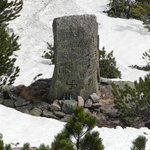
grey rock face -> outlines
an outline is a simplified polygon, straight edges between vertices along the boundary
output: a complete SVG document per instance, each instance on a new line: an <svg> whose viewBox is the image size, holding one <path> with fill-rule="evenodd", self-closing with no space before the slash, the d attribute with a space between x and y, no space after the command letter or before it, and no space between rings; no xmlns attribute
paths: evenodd
<svg viewBox="0 0 150 150"><path fill-rule="evenodd" d="M96 21L96 17L93 15L78 15L76 16L72 16L57 18L53 20L54 45L55 67L50 89L49 96L50 101L53 101L55 99L63 99L67 100L72 99L77 99L78 94L84 98L82 99L86 99L93 93L97 93L99 86L98 86L99 78L99 74L98 51L98 25Z"/></svg>
<svg viewBox="0 0 150 150"><path fill-rule="evenodd" d="M42 110L38 108L34 107L36 108L33 108L30 112L31 115L36 116L41 116L42 112Z"/></svg>
<svg viewBox="0 0 150 150"><path fill-rule="evenodd" d="M14 101L13 101L10 99L4 99L3 104L8 107L14 108Z"/></svg>
<svg viewBox="0 0 150 150"><path fill-rule="evenodd" d="M52 118L59 119L54 115L53 114L51 111L46 110L43 111L43 116L48 118Z"/></svg>
<svg viewBox="0 0 150 150"><path fill-rule="evenodd" d="M61 109L61 107L56 103L54 103L50 105L51 112L52 111L60 111Z"/></svg>
<svg viewBox="0 0 150 150"><path fill-rule="evenodd" d="M55 111L53 112L55 116L59 118L63 118L65 115L66 114L60 111Z"/></svg>
<svg viewBox="0 0 150 150"><path fill-rule="evenodd" d="M83 106L84 108L84 99L80 96L78 96L78 106Z"/></svg>
<svg viewBox="0 0 150 150"><path fill-rule="evenodd" d="M100 96L95 93L94 93L90 95L91 98L94 103L95 103L99 102L100 98Z"/></svg>
<svg viewBox="0 0 150 150"><path fill-rule="evenodd" d="M64 100L62 106L62 111L67 114L72 114L73 112L74 107L77 106L77 101L71 100Z"/></svg>
<svg viewBox="0 0 150 150"><path fill-rule="evenodd" d="M92 107L93 102L91 101L93 100L89 99L87 100L86 100L85 104L85 108L89 108Z"/></svg>

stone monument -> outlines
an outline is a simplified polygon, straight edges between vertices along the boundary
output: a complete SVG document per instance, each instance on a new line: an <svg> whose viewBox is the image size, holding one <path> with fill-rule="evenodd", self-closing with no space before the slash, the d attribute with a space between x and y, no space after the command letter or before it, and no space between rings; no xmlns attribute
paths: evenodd
<svg viewBox="0 0 150 150"><path fill-rule="evenodd" d="M72 99L76 99L79 95L86 99L88 98L90 94L94 93L98 93L99 85L99 72L98 49L98 26L95 15L75 15L73 16L67 16L54 19L53 23L54 45L54 57L55 65L54 72L50 89L49 96L50 102L56 99L63 99L67 100Z"/></svg>

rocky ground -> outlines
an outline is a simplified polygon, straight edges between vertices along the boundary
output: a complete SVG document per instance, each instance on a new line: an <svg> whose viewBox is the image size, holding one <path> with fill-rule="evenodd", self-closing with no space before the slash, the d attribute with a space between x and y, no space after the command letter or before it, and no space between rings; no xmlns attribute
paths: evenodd
<svg viewBox="0 0 150 150"><path fill-rule="evenodd" d="M87 112L91 113L95 116L96 116L98 120L98 124L96 124L100 127L104 126L107 127L114 127L122 124L117 111L114 107L113 98L113 96L111 92L112 88L111 83L113 82L109 80L104 78L101 78L100 89L99 96L95 93L91 94L89 98L85 100L80 96L75 100L70 99L54 100L54 102L50 104L48 102L48 98L47 100L50 85L51 83L51 79L40 79L36 81L29 86L27 87L23 85L15 86L8 86L4 88L3 89L0 94L0 104L2 104L8 107L10 107L22 112L25 113L36 116L40 116L50 118L54 118L63 121L67 121L68 118L72 115L73 109L76 106L83 106ZM121 81L116 82L121 88L124 86L125 82Z"/></svg>

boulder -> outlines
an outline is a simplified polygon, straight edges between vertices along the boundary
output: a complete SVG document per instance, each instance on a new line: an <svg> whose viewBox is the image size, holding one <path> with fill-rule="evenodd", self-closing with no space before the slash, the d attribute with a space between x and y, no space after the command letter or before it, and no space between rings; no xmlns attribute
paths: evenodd
<svg viewBox="0 0 150 150"><path fill-rule="evenodd" d="M39 102L34 102L34 106L42 110L47 109L48 110L50 106L49 103L41 101L37 101Z"/></svg>
<svg viewBox="0 0 150 150"><path fill-rule="evenodd" d="M106 105L108 106L104 108L102 105L101 109L103 112L103 114L104 112L107 116L112 117L114 118L119 116L117 109L114 108L114 104L108 104L110 105Z"/></svg>
<svg viewBox="0 0 150 150"><path fill-rule="evenodd" d="M66 100L62 101L62 111L67 114L72 114L73 112L74 107L77 106L77 101L73 100Z"/></svg>
<svg viewBox="0 0 150 150"><path fill-rule="evenodd" d="M10 99L4 99L3 104L8 107L14 108L14 101Z"/></svg>
<svg viewBox="0 0 150 150"><path fill-rule="evenodd" d="M4 99L2 98L0 98L0 104L3 104Z"/></svg>
<svg viewBox="0 0 150 150"><path fill-rule="evenodd" d="M95 103L99 102L100 98L100 96L95 93L94 93L90 95L90 97L94 103Z"/></svg>
<svg viewBox="0 0 150 150"><path fill-rule="evenodd" d="M19 107L24 106L30 104L30 102L25 100L26 99L24 99L20 97L21 98L17 97L17 99L14 103L15 107Z"/></svg>
<svg viewBox="0 0 150 150"><path fill-rule="evenodd" d="M28 105L20 107L18 107L15 109L21 112L29 114L29 112L33 109L33 105L31 104Z"/></svg>
<svg viewBox="0 0 150 150"><path fill-rule="evenodd" d="M42 110L38 108L34 107L36 108L33 108L30 112L31 115L36 116L41 116L42 112Z"/></svg>
<svg viewBox="0 0 150 150"><path fill-rule="evenodd" d="M51 118L58 119L51 111L45 110L44 109L42 116L44 117Z"/></svg>
<svg viewBox="0 0 150 150"><path fill-rule="evenodd" d="M61 118L63 118L65 115L66 114L60 111L54 111L53 113L56 117Z"/></svg>
<svg viewBox="0 0 150 150"><path fill-rule="evenodd" d="M85 103L84 107L87 108L91 108L93 103L91 99L89 99L85 101Z"/></svg>
<svg viewBox="0 0 150 150"><path fill-rule="evenodd" d="M50 105L50 110L53 111L60 111L61 109L61 108L57 102L54 102L54 103Z"/></svg>

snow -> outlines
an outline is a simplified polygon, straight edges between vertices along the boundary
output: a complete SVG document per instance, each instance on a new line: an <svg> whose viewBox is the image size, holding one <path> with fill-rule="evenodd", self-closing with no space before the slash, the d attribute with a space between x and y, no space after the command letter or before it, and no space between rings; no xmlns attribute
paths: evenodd
<svg viewBox="0 0 150 150"><path fill-rule="evenodd" d="M100 49L104 46L108 53L109 52L114 49L114 57L116 58L117 64L122 74L122 80L129 81L133 81L137 80L141 77L145 76L148 72L141 71L134 69L129 68L130 65L146 65L146 62L142 58L142 53L149 50L150 46L150 33L143 27L142 22L134 19L128 19L112 18L107 16L103 11L109 8L107 6L109 0L71 0L31 0L24 0L24 4L23 8L21 12L21 16L10 23L10 27L14 29L15 33L20 36L19 42L21 45L21 50L16 52L17 58L16 66L17 64L21 69L19 77L16 80L15 85L23 84L28 85L32 82L34 77L41 73L43 78L48 78L52 77L53 73L54 66L50 64L50 60L42 59L43 52L47 50L47 42L53 45L53 41L52 24L53 19L57 17L64 16L80 14L95 14L99 25Z"/></svg>
<svg viewBox="0 0 150 150"><path fill-rule="evenodd" d="M65 124L65 123L58 121L58 120L41 117L37 117L22 113L10 108L0 105L0 131L3 135L3 139L5 143L12 143L16 144L17 142L21 143L18 145L21 146L25 143L29 142L31 146L38 146L43 143L47 145L51 145L49 144L54 140L54 136L56 136L63 128ZM96 127L93 129L100 133L100 137L103 139L103 143L105 147L105 150L129 150L132 145L132 141L140 135L144 135L147 139L150 139L150 130L147 128L143 128L137 129L129 127L124 128L117 126L119 127L113 128L108 128L104 127L100 128ZM146 150L149 150L150 146L150 140L148 140L146 144Z"/></svg>
<svg viewBox="0 0 150 150"><path fill-rule="evenodd" d="M20 51L15 52L14 56L17 58L16 64L21 68L20 75L16 80L15 85L23 84L28 85L32 82L34 77L42 72L42 78L48 78L52 77L54 66L50 65L51 61L42 58L43 53L47 48L47 42L53 44L52 22L54 18L62 16L81 14L95 14L99 25L100 45L100 49L104 46L108 53L113 49L115 58L116 56L117 65L122 73L122 80L129 81L134 81L141 77L145 76L147 72L129 68L128 65L145 65L146 63L142 58L142 53L150 49L150 32L143 28L142 22L134 19L129 19L111 18L102 12L108 8L107 3L108 5L109 0L39 0L24 0L23 10L21 12L21 16L10 23L10 27L13 28L14 32L20 36L19 41L21 45ZM60 132L65 123L52 119L30 116L31 115L24 114L10 108L0 105L0 131L3 135L4 143L15 143L19 142L21 146L23 143L30 142L31 146L39 146L42 142L49 145L53 140L55 135ZM102 138L106 150L129 150L132 144L132 141L139 135L144 135L147 139L150 139L150 129L145 128L136 129L128 127L124 128L118 127L116 129L112 128L99 128L97 127L93 130L97 130ZM150 140L148 140L146 146L146 150L150 150Z"/></svg>

